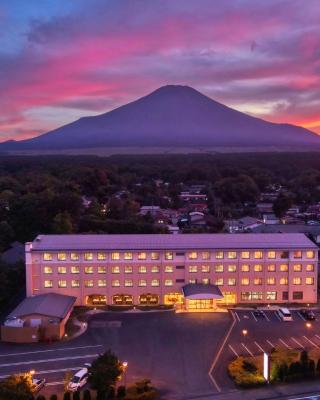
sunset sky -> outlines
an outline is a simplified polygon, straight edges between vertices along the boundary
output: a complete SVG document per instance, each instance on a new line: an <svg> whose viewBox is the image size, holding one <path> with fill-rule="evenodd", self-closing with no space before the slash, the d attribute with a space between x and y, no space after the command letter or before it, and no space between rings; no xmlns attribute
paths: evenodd
<svg viewBox="0 0 320 400"><path fill-rule="evenodd" d="M99 114L144 95L165 84L182 84L191 86L218 101L244 112L275 122L287 122L304 126L320 134L320 0L228 0L0 0L0 141L32 137L84 116Z"/></svg>

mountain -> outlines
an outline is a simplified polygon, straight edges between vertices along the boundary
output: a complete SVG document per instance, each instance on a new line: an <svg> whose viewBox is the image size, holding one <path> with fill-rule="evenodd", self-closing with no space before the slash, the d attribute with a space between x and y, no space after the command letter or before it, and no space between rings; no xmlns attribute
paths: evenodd
<svg viewBox="0 0 320 400"><path fill-rule="evenodd" d="M190 147L215 146L240 147L283 146L296 148L320 146L320 137L306 129L292 125L271 123L248 115L235 110L213 100L188 86L167 85L137 100L106 113L96 116L82 118L76 121L34 138L17 142L9 141L0 144L0 150L22 150L63 149L101 147L129 147L133 146L156 147Z"/></svg>

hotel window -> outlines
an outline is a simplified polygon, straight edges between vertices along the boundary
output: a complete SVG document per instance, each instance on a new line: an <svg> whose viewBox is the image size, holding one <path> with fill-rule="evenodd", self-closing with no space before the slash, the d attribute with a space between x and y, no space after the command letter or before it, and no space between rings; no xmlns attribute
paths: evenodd
<svg viewBox="0 0 320 400"><path fill-rule="evenodd" d="M197 283L197 279L189 279L189 284L196 284Z"/></svg>
<svg viewBox="0 0 320 400"><path fill-rule="evenodd" d="M125 280L124 282L124 286L127 287L132 287L133 285L133 281L131 280Z"/></svg>
<svg viewBox="0 0 320 400"><path fill-rule="evenodd" d="M234 251L229 251L227 254L228 259L236 259L237 255L238 254Z"/></svg>
<svg viewBox="0 0 320 400"><path fill-rule="evenodd" d="M305 281L306 283L306 285L313 285L314 283L314 278L312 277L306 277Z"/></svg>
<svg viewBox="0 0 320 400"><path fill-rule="evenodd" d="M192 273L196 273L197 271L197 266L189 266L189 272Z"/></svg>
<svg viewBox="0 0 320 400"><path fill-rule="evenodd" d="M276 300L277 298L277 292L273 291L267 291L266 294L266 300Z"/></svg>
<svg viewBox="0 0 320 400"><path fill-rule="evenodd" d="M97 257L98 260L106 260L106 253L100 252L98 252Z"/></svg>
<svg viewBox="0 0 320 400"><path fill-rule="evenodd" d="M280 254L280 258L283 259L288 259L289 257L289 251L282 251Z"/></svg>
<svg viewBox="0 0 320 400"><path fill-rule="evenodd" d="M263 257L263 252L261 251L255 251L254 254L254 258L257 259L262 259Z"/></svg>
<svg viewBox="0 0 320 400"><path fill-rule="evenodd" d="M53 281L51 280L45 280L44 283L44 287L47 288L52 288L53 286Z"/></svg>
<svg viewBox="0 0 320 400"><path fill-rule="evenodd" d="M275 259L276 257L276 252L274 251L268 251L267 255L268 259Z"/></svg>
<svg viewBox="0 0 320 400"><path fill-rule="evenodd" d="M288 270L288 265L286 264L281 264L280 267L280 271L283 272L287 272Z"/></svg>
<svg viewBox="0 0 320 400"><path fill-rule="evenodd" d="M242 301L251 300L251 292L241 292L241 299Z"/></svg>
<svg viewBox="0 0 320 400"><path fill-rule="evenodd" d="M139 273L147 273L147 267L145 266L139 266Z"/></svg>
<svg viewBox="0 0 320 400"><path fill-rule="evenodd" d="M79 266L71 266L71 273L73 274L77 274L81 271L80 270Z"/></svg>
<svg viewBox="0 0 320 400"><path fill-rule="evenodd" d="M168 260L173 260L173 252L165 252L165 259Z"/></svg>
<svg viewBox="0 0 320 400"><path fill-rule="evenodd" d="M210 271L210 266L208 265L202 265L201 267L201 271L204 273L209 273Z"/></svg>
<svg viewBox="0 0 320 400"><path fill-rule="evenodd" d="M267 284L270 285L275 285L276 282L275 277L270 277L268 278L267 279Z"/></svg>
<svg viewBox="0 0 320 400"><path fill-rule="evenodd" d="M275 272L276 270L276 265L274 264L269 264L267 267L267 271L270 272Z"/></svg>
<svg viewBox="0 0 320 400"><path fill-rule="evenodd" d="M106 273L106 267L104 266L98 266L98 273Z"/></svg>
<svg viewBox="0 0 320 400"><path fill-rule="evenodd" d="M173 280L169 279L166 279L165 282L165 286L172 286L173 284Z"/></svg>
<svg viewBox="0 0 320 400"><path fill-rule="evenodd" d="M153 265L151 268L151 272L154 273L159 273L160 271L160 270L159 266L157 266Z"/></svg>
<svg viewBox="0 0 320 400"><path fill-rule="evenodd" d="M127 273L132 273L133 271L133 267L131 266L125 266L124 268L124 272Z"/></svg>
<svg viewBox="0 0 320 400"><path fill-rule="evenodd" d="M91 274L95 271L94 270L93 266L86 266L85 269L85 274Z"/></svg>
<svg viewBox="0 0 320 400"><path fill-rule="evenodd" d="M262 285L262 278L254 278L254 285Z"/></svg>
<svg viewBox="0 0 320 400"><path fill-rule="evenodd" d="M218 259L223 259L224 257L224 252L222 251L217 251L215 254L215 258Z"/></svg>
<svg viewBox="0 0 320 400"><path fill-rule="evenodd" d="M188 253L188 259L192 259L191 260L199 258L198 257L198 253L193 251L193 252Z"/></svg>
<svg viewBox="0 0 320 400"><path fill-rule="evenodd" d="M74 287L80 287L80 281L78 280L72 280L71 282L71 286Z"/></svg>
<svg viewBox="0 0 320 400"><path fill-rule="evenodd" d="M63 266L59 266L58 269L58 273L61 274L66 274L67 272L67 268Z"/></svg>
<svg viewBox="0 0 320 400"><path fill-rule="evenodd" d="M112 270L111 270L113 274L117 274L120 273L120 267L118 266L112 266Z"/></svg>
<svg viewBox="0 0 320 400"><path fill-rule="evenodd" d="M112 280L112 287L119 287L120 285L120 281L118 280Z"/></svg>
<svg viewBox="0 0 320 400"><path fill-rule="evenodd" d="M263 266L261 264L258 264L254 265L254 271L257 272L262 272L263 270Z"/></svg>
<svg viewBox="0 0 320 400"><path fill-rule="evenodd" d="M302 251L294 251L294 254L293 255L295 259L299 259L302 258Z"/></svg>
<svg viewBox="0 0 320 400"><path fill-rule="evenodd" d="M217 278L215 281L215 285L220 286L221 286L225 283L224 282L223 278Z"/></svg>
<svg viewBox="0 0 320 400"><path fill-rule="evenodd" d="M293 270L296 272L301 272L302 270L302 265L300 264L294 264L293 266Z"/></svg>
<svg viewBox="0 0 320 400"><path fill-rule="evenodd" d="M246 264L242 264L244 265L241 265L241 271L244 272L249 272L250 268L250 266Z"/></svg>
<svg viewBox="0 0 320 400"><path fill-rule="evenodd" d="M262 300L263 298L263 293L261 292L252 292L251 295L251 299L254 300Z"/></svg>
<svg viewBox="0 0 320 400"><path fill-rule="evenodd" d="M315 256L315 252L313 251L307 251L306 254L306 258L309 259L313 259Z"/></svg>
<svg viewBox="0 0 320 400"><path fill-rule="evenodd" d="M87 261L93 260L93 253L85 253L84 255L84 259Z"/></svg>
<svg viewBox="0 0 320 400"><path fill-rule="evenodd" d="M152 252L151 255L151 259L154 260L159 260L159 253L157 252Z"/></svg>
<svg viewBox="0 0 320 400"><path fill-rule="evenodd" d="M79 260L79 256L78 253L76 253L72 252L71 254L70 252L70 258L72 261L76 261Z"/></svg>
<svg viewBox="0 0 320 400"><path fill-rule="evenodd" d="M241 281L241 285L249 285L250 281L249 278L242 278Z"/></svg>
<svg viewBox="0 0 320 400"><path fill-rule="evenodd" d="M138 260L146 260L147 256L146 252L139 252L138 255Z"/></svg>
<svg viewBox="0 0 320 400"><path fill-rule="evenodd" d="M205 260L211 259L210 258L210 252L202 252L202 259Z"/></svg>
<svg viewBox="0 0 320 400"><path fill-rule="evenodd" d="M280 281L280 285L288 285L288 278L286 277L281 277L279 283Z"/></svg>
<svg viewBox="0 0 320 400"><path fill-rule="evenodd" d="M124 260L131 260L133 259L133 255L132 252L125 252L124 255Z"/></svg>
<svg viewBox="0 0 320 400"><path fill-rule="evenodd" d="M287 291L283 291L282 294L282 300L288 300L289 298L289 292Z"/></svg>
<svg viewBox="0 0 320 400"><path fill-rule="evenodd" d="M165 271L166 273L170 273L173 272L173 266L165 266Z"/></svg>
<svg viewBox="0 0 320 400"><path fill-rule="evenodd" d="M58 282L58 286L59 288L63 288L67 287L67 281L65 280L59 280Z"/></svg>
<svg viewBox="0 0 320 400"><path fill-rule="evenodd" d="M203 284L210 284L210 279L208 278L203 278L202 281Z"/></svg>
<svg viewBox="0 0 320 400"><path fill-rule="evenodd" d="M220 265L216 265L215 268L215 272L223 272L224 271L224 267L223 264L218 264Z"/></svg>
<svg viewBox="0 0 320 400"><path fill-rule="evenodd" d="M301 277L294 277L293 280L293 284L296 285L301 285L302 281Z"/></svg>
<svg viewBox="0 0 320 400"><path fill-rule="evenodd" d="M303 292L301 291L294 291L293 294L293 300L302 300L303 298Z"/></svg>
<svg viewBox="0 0 320 400"><path fill-rule="evenodd" d="M228 265L228 272L236 272L236 265Z"/></svg>
<svg viewBox="0 0 320 400"><path fill-rule="evenodd" d="M120 260L120 253L118 252L112 252L111 255L111 259L114 260Z"/></svg>
<svg viewBox="0 0 320 400"><path fill-rule="evenodd" d="M242 251L241 254L241 258L244 259L249 259L250 257L250 252L248 251Z"/></svg>
<svg viewBox="0 0 320 400"><path fill-rule="evenodd" d="M229 278L228 281L228 286L235 286L236 284L236 279L234 278Z"/></svg>
<svg viewBox="0 0 320 400"><path fill-rule="evenodd" d="M306 267L306 271L309 272L313 272L314 270L314 264L307 264Z"/></svg>
<svg viewBox="0 0 320 400"><path fill-rule="evenodd" d="M47 261L51 261L53 258L51 253L47 253L47 252L43 254L43 260Z"/></svg>
<svg viewBox="0 0 320 400"><path fill-rule="evenodd" d="M52 274L53 272L53 271L52 267L46 266L44 268L44 274Z"/></svg>
<svg viewBox="0 0 320 400"><path fill-rule="evenodd" d="M151 281L151 286L156 287L160 286L160 281L158 279L154 279L152 280Z"/></svg>
<svg viewBox="0 0 320 400"><path fill-rule="evenodd" d="M95 286L94 285L93 280L85 280L84 282L84 286L87 288Z"/></svg>
<svg viewBox="0 0 320 400"><path fill-rule="evenodd" d="M98 280L98 287L106 287L106 280L102 279L104 280Z"/></svg>

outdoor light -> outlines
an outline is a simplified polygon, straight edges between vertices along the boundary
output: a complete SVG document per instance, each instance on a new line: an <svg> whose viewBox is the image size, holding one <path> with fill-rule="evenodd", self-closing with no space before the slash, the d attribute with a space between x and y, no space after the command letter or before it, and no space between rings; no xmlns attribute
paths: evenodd
<svg viewBox="0 0 320 400"><path fill-rule="evenodd" d="M30 370L29 374L30 372L30 375L34 376L33 375L35 374L35 370Z"/></svg>
<svg viewBox="0 0 320 400"><path fill-rule="evenodd" d="M248 332L247 329L244 329L243 328L242 333L244 337L247 336Z"/></svg>
<svg viewBox="0 0 320 400"><path fill-rule="evenodd" d="M127 368L128 364L127 360L126 362L125 360L122 364L123 367L126 368Z"/></svg>
<svg viewBox="0 0 320 400"><path fill-rule="evenodd" d="M310 322L307 322L306 325L307 328L311 328L311 326L312 326Z"/></svg>

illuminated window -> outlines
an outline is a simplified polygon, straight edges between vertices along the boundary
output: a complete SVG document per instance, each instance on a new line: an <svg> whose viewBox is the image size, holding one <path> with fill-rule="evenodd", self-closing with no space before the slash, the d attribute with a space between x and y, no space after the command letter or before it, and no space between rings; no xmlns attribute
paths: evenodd
<svg viewBox="0 0 320 400"><path fill-rule="evenodd" d="M147 267L145 266L139 266L139 273L147 273Z"/></svg>
<svg viewBox="0 0 320 400"><path fill-rule="evenodd" d="M280 278L280 285L288 285L288 278L287 277L284 277Z"/></svg>
<svg viewBox="0 0 320 400"><path fill-rule="evenodd" d="M244 259L249 259L250 257L250 252L248 251L242 251L241 254L241 258Z"/></svg>
<svg viewBox="0 0 320 400"><path fill-rule="evenodd" d="M288 270L288 265L286 264L281 264L280 267L280 271L283 272L287 272Z"/></svg>
<svg viewBox="0 0 320 400"><path fill-rule="evenodd" d="M132 252L125 252L124 255L124 259L127 260L131 260L133 259L133 255Z"/></svg>
<svg viewBox="0 0 320 400"><path fill-rule="evenodd" d="M102 279L98 280L98 287L106 287L106 280L105 279Z"/></svg>
<svg viewBox="0 0 320 400"><path fill-rule="evenodd" d="M245 264L243 265L241 265L241 271L244 272L249 272L250 268L249 265Z"/></svg>
<svg viewBox="0 0 320 400"><path fill-rule="evenodd" d="M254 285L262 285L262 278L254 278Z"/></svg>
<svg viewBox="0 0 320 400"><path fill-rule="evenodd" d="M254 258L257 259L262 259L263 257L263 252L261 251L255 251L254 254Z"/></svg>
<svg viewBox="0 0 320 400"><path fill-rule="evenodd" d="M165 259L168 260L172 260L173 258L173 252L165 252Z"/></svg>
<svg viewBox="0 0 320 400"><path fill-rule="evenodd" d="M215 272L223 272L224 271L224 267L223 264L219 264L215 266Z"/></svg>
<svg viewBox="0 0 320 400"><path fill-rule="evenodd" d="M165 266L165 271L166 273L170 273L173 272L173 267L171 266L167 266L169 265Z"/></svg>
<svg viewBox="0 0 320 400"><path fill-rule="evenodd" d="M228 265L228 272L236 272L236 265Z"/></svg>
<svg viewBox="0 0 320 400"><path fill-rule="evenodd" d="M71 254L70 252L70 258L72 261L76 261L79 260L79 256L78 253L76 253L72 252Z"/></svg>
<svg viewBox="0 0 320 400"><path fill-rule="evenodd" d="M98 273L106 273L106 267L104 266L98 266Z"/></svg>
<svg viewBox="0 0 320 400"><path fill-rule="evenodd" d="M189 283L192 284L196 284L197 283L197 279L189 279Z"/></svg>
<svg viewBox="0 0 320 400"><path fill-rule="evenodd" d="M314 270L314 264L307 264L306 267L306 271L309 272L313 272Z"/></svg>
<svg viewBox="0 0 320 400"><path fill-rule="evenodd" d="M112 252L111 255L111 259L114 260L120 260L120 253L118 252Z"/></svg>
<svg viewBox="0 0 320 400"><path fill-rule="evenodd" d="M91 274L95 271L94 270L93 266L86 266L85 269L85 273L87 274Z"/></svg>
<svg viewBox="0 0 320 400"><path fill-rule="evenodd" d="M66 253L62 252L60 253L58 253L57 258L59 261L65 261L66 259Z"/></svg>
<svg viewBox="0 0 320 400"><path fill-rule="evenodd" d="M314 278L312 277L306 277L305 281L307 285L313 285L314 283Z"/></svg>
<svg viewBox="0 0 320 400"><path fill-rule="evenodd" d="M66 274L67 272L67 268L63 266L59 266L58 269L58 273L61 274Z"/></svg>
<svg viewBox="0 0 320 400"><path fill-rule="evenodd" d="M192 273L196 273L197 271L197 266L189 266L189 272Z"/></svg>
<svg viewBox="0 0 320 400"><path fill-rule="evenodd" d="M188 258L191 259L197 259L198 257L198 253L193 251L194 252L190 252L188 255Z"/></svg>
<svg viewBox="0 0 320 400"><path fill-rule="evenodd" d="M44 268L44 274L52 274L53 272L53 271L52 267L46 266Z"/></svg>
<svg viewBox="0 0 320 400"><path fill-rule="evenodd" d="M274 251L268 251L267 255L268 259L275 259L276 257L276 252Z"/></svg>
<svg viewBox="0 0 320 400"><path fill-rule="evenodd" d="M203 273L209 273L210 271L210 266L208 265L202 265L201 270Z"/></svg>
<svg viewBox="0 0 320 400"><path fill-rule="evenodd" d="M106 260L106 253L102 252L98 252L97 257L98 260Z"/></svg>
<svg viewBox="0 0 320 400"><path fill-rule="evenodd" d="M74 287L80 287L80 281L78 280L72 280L71 282L71 286Z"/></svg>
<svg viewBox="0 0 320 400"><path fill-rule="evenodd" d="M302 265L300 264L294 264L293 266L293 270L296 272L301 272L302 270Z"/></svg>
<svg viewBox="0 0 320 400"><path fill-rule="evenodd" d="M251 295L251 299L254 300L262 300L263 298L263 293L261 292L252 292Z"/></svg>
<svg viewBox="0 0 320 400"><path fill-rule="evenodd" d="M124 286L127 287L132 287L133 285L133 281L131 280L125 280L124 282Z"/></svg>
<svg viewBox="0 0 320 400"><path fill-rule="evenodd" d="M63 288L67 287L67 281L65 280L59 280L58 282L58 286L59 288Z"/></svg>
<svg viewBox="0 0 320 400"><path fill-rule="evenodd" d="M120 281L118 280L112 280L112 287L119 287L120 285Z"/></svg>
<svg viewBox="0 0 320 400"><path fill-rule="evenodd" d="M313 251L307 251L306 254L306 258L309 259L313 259L315 256L315 252Z"/></svg>
<svg viewBox="0 0 320 400"><path fill-rule="evenodd" d="M224 282L223 278L217 278L215 281L215 285L220 286L221 286L225 283Z"/></svg>
<svg viewBox="0 0 320 400"><path fill-rule="evenodd" d="M173 280L169 279L166 279L165 282L165 286L172 286L173 284Z"/></svg>
<svg viewBox="0 0 320 400"><path fill-rule="evenodd" d="M53 286L53 281L51 280L45 280L44 283L44 287L47 288L52 288Z"/></svg>
<svg viewBox="0 0 320 400"><path fill-rule="evenodd" d="M124 268L124 272L127 273L132 273L133 271L133 267L131 266L125 266Z"/></svg>
<svg viewBox="0 0 320 400"><path fill-rule="evenodd" d="M138 255L138 259L141 260L146 260L147 256L146 252L139 252Z"/></svg>
<svg viewBox="0 0 320 400"><path fill-rule="evenodd" d="M210 279L208 278L203 278L202 281L203 284L210 284Z"/></svg>
<svg viewBox="0 0 320 400"><path fill-rule="evenodd" d="M241 281L241 285L249 285L250 281L249 278L242 278Z"/></svg>
<svg viewBox="0 0 320 400"><path fill-rule="evenodd" d="M236 279L234 278L229 278L228 281L228 286L235 286L236 284Z"/></svg>
<svg viewBox="0 0 320 400"><path fill-rule="evenodd" d="M151 281L151 286L155 287L160 286L160 282L159 279L154 279L152 280Z"/></svg>
<svg viewBox="0 0 320 400"><path fill-rule="evenodd" d="M218 259L223 259L224 257L224 252L222 251L217 251L215 255L215 258Z"/></svg>
<svg viewBox="0 0 320 400"><path fill-rule="evenodd" d="M296 285L301 285L302 281L301 277L294 277L293 280L293 284Z"/></svg>
<svg viewBox="0 0 320 400"><path fill-rule="evenodd" d="M275 272L276 270L276 265L274 264L269 264L267 267L268 272Z"/></svg>
<svg viewBox="0 0 320 400"><path fill-rule="evenodd" d="M84 259L87 261L93 260L93 253L85 253L84 255Z"/></svg>
<svg viewBox="0 0 320 400"><path fill-rule="evenodd" d="M112 270L111 270L113 274L117 274L120 273L120 267L118 266L112 266Z"/></svg>
<svg viewBox="0 0 320 400"><path fill-rule="evenodd" d="M211 259L210 258L210 252L202 252L202 259L205 260Z"/></svg>
<svg viewBox="0 0 320 400"><path fill-rule="evenodd" d="M157 252L152 252L151 255L151 259L154 260L159 260L159 253Z"/></svg>
<svg viewBox="0 0 320 400"><path fill-rule="evenodd" d="M267 284L270 285L275 285L276 282L275 277L268 277L267 280Z"/></svg>
<svg viewBox="0 0 320 400"><path fill-rule="evenodd" d="M254 267L254 271L257 272L262 272L263 270L263 266L260 264L255 264Z"/></svg>
<svg viewBox="0 0 320 400"><path fill-rule="evenodd" d="M139 288L140 287L145 286L147 286L147 281L144 279L140 279L138 283Z"/></svg>
<svg viewBox="0 0 320 400"><path fill-rule="evenodd" d="M273 291L267 291L266 294L266 300L276 300L277 298L277 292Z"/></svg>
<svg viewBox="0 0 320 400"><path fill-rule="evenodd" d="M43 260L47 261L51 261L53 258L51 253L47 253L47 252L43 254Z"/></svg>
<svg viewBox="0 0 320 400"><path fill-rule="evenodd" d="M299 259L302 258L302 251L298 250L296 251L294 251L293 255L295 259Z"/></svg>
<svg viewBox="0 0 320 400"><path fill-rule="evenodd" d="M71 266L71 273L73 274L77 274L81 271L80 270L79 266Z"/></svg>
<svg viewBox="0 0 320 400"><path fill-rule="evenodd" d="M228 259L236 259L237 255L238 254L234 251L229 251L227 254Z"/></svg>
<svg viewBox="0 0 320 400"><path fill-rule="evenodd" d="M85 280L84 282L84 286L87 288L95 286L94 285L93 280Z"/></svg>
<svg viewBox="0 0 320 400"><path fill-rule="evenodd" d="M241 300L244 301L251 300L251 292L241 292Z"/></svg>
<svg viewBox="0 0 320 400"><path fill-rule="evenodd" d="M157 266L153 265L151 268L151 272L155 273L159 273L160 271L160 270L159 266Z"/></svg>

